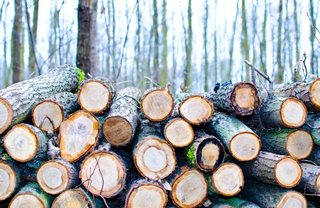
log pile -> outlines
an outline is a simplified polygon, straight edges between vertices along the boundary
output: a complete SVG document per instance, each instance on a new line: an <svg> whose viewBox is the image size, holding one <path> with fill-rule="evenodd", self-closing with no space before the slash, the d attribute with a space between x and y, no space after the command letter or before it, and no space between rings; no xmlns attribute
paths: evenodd
<svg viewBox="0 0 320 208"><path fill-rule="evenodd" d="M137 87L127 87L117 91L115 84L110 80L102 77L84 78L82 71L75 67L65 65L51 70L47 73L20 83L14 84L0 91L0 132L1 136L0 157L0 207L117 207L169 207L209 207L320 207L320 113L320 79L311 82L295 83L269 93L249 82L230 83L212 91L199 94L182 92L175 95L171 94L169 84L163 88L156 88L141 92Z"/></svg>

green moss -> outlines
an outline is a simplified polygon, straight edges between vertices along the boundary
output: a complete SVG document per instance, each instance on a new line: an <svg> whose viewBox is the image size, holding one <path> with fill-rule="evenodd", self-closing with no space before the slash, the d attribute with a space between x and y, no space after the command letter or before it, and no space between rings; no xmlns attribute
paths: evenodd
<svg viewBox="0 0 320 208"><path fill-rule="evenodd" d="M80 68L76 67L75 68L75 69L78 74L78 83L79 83L84 79L85 75L85 74ZM77 93L78 89L79 91L80 85L78 85L76 91Z"/></svg>
<svg viewBox="0 0 320 208"><path fill-rule="evenodd" d="M192 144L190 145L184 149L184 153L187 160L189 164L196 168L197 168L196 159L196 157L194 153L195 151L195 146L196 145Z"/></svg>

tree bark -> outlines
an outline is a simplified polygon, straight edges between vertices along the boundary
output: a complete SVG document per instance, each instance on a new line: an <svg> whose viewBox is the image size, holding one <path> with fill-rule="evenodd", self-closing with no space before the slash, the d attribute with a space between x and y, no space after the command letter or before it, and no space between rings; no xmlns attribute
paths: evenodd
<svg viewBox="0 0 320 208"><path fill-rule="evenodd" d="M152 30L154 38L154 50L153 67L153 81L156 83L160 82L159 81L159 41L158 24L158 15L157 4L157 0L153 0L153 25Z"/></svg>
<svg viewBox="0 0 320 208"><path fill-rule="evenodd" d="M308 159L312 161L314 163L320 166L320 146L316 145L314 145L314 148L312 152L311 153L310 157Z"/></svg>
<svg viewBox="0 0 320 208"><path fill-rule="evenodd" d="M165 125L163 132L165 139L174 147L185 147L187 146L193 141L194 137L194 131L192 127L188 122L181 118L173 118L168 121Z"/></svg>
<svg viewBox="0 0 320 208"><path fill-rule="evenodd" d="M296 190L303 192L307 191L308 193L315 194L319 194L320 192L320 167L312 164L306 163L300 163L301 167L303 172L302 177L300 182L296 188Z"/></svg>
<svg viewBox="0 0 320 208"><path fill-rule="evenodd" d="M319 117L316 113L315 115L311 115L307 117L305 124L301 127L311 133L314 144L320 146L320 115Z"/></svg>
<svg viewBox="0 0 320 208"><path fill-rule="evenodd" d="M259 208L261 207L252 202L245 200L242 199L238 197L233 197L231 198L220 198L219 201L224 202L229 204L235 208Z"/></svg>

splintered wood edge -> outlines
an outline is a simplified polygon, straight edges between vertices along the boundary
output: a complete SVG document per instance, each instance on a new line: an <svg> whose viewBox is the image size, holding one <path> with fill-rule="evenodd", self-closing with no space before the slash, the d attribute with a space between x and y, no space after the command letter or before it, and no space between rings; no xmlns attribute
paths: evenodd
<svg viewBox="0 0 320 208"><path fill-rule="evenodd" d="M297 160L291 157L287 156L285 156L285 157L279 160L275 165L274 170L275 178L279 185L285 188L292 188L296 186L300 183L302 176L302 170L301 166ZM283 174L292 173L293 171L295 171L295 174L293 180L288 181L289 177L289 175L285 175ZM290 164L291 169L288 170L285 165L282 164Z"/></svg>
<svg viewBox="0 0 320 208"><path fill-rule="evenodd" d="M15 208L20 207L21 203L22 201L22 203L28 200L33 200L31 201L30 201L33 206L33 207L42 208L46 208L46 207L43 201L37 196L31 193L23 193L16 195L11 201L8 207L9 208ZM22 199L19 199L17 198L21 198L22 196Z"/></svg>
<svg viewBox="0 0 320 208"><path fill-rule="evenodd" d="M245 180L244 177L242 170L239 166L233 163L225 163L220 166L213 172L211 181L212 185L216 191L222 195L227 196L233 196L237 194L243 189ZM231 191L228 186L228 189L222 186L225 185L220 183L226 183L224 182L229 183L231 184L226 184L232 187Z"/></svg>
<svg viewBox="0 0 320 208"><path fill-rule="evenodd" d="M293 191L290 191L286 193L282 195L282 196L278 202L276 206L278 208L292 207L293 203L295 206L296 207L307 208L308 206L307 200L306 199L301 193Z"/></svg>
<svg viewBox="0 0 320 208"><path fill-rule="evenodd" d="M174 105L174 100L171 94L168 89L169 88L165 88L163 89L156 89L149 92L145 95L143 97L141 100L141 109L143 113L149 120L154 121L162 121L168 118L170 115L173 109ZM152 95L153 94L159 94L166 97L167 101L162 99L158 101L154 102L155 101L151 99ZM154 112L158 112L155 114L160 114L158 115L154 115L153 116Z"/></svg>
<svg viewBox="0 0 320 208"><path fill-rule="evenodd" d="M69 172L67 168L63 164L58 161L48 161L43 164L40 167L37 172L36 179L40 187L47 193L54 195L58 194L65 190L67 188L69 181ZM53 177L57 177L61 178L61 182L60 185L58 184L54 184L59 186L56 186L58 187L53 188L48 185L43 177L43 174L44 176L46 170L43 170L47 167L45 166L49 166L49 168L54 168L59 170L61 175L53 175Z"/></svg>
<svg viewBox="0 0 320 208"><path fill-rule="evenodd" d="M254 111L258 109L260 105L260 100L259 100L257 87L253 84L248 82L242 82L235 84L232 90L232 92L230 96L230 101L231 106L235 111L238 114L242 116L250 115L254 113ZM240 96L238 95L241 94Z"/></svg>
<svg viewBox="0 0 320 208"><path fill-rule="evenodd" d="M107 117L104 121L102 125L102 130L104 138L112 145L117 147L124 146L125 146L130 143L134 136L134 130L131 124L123 117L118 116L115 116L111 117Z"/></svg>
<svg viewBox="0 0 320 208"><path fill-rule="evenodd" d="M80 89L78 95L78 101L81 108L88 111L92 113L99 113L106 109L108 106L110 102L111 98L111 92L108 86L103 83L99 81L96 81L92 80L83 84ZM94 93L92 93L90 87L89 89L85 88L92 83L97 84L102 86L99 87L104 87L108 93L107 99L106 100L102 100L100 99L104 96L101 94L103 90L100 90L98 95ZM89 95L95 96L91 98L95 99L93 101L94 103L89 102L85 99L87 98L82 98L82 96L84 92L84 90L89 91ZM91 109L91 108L90 104L96 104L99 103L99 106ZM84 93L87 94L88 92Z"/></svg>
<svg viewBox="0 0 320 208"><path fill-rule="evenodd" d="M258 155L260 151L261 147L261 141L259 136L252 132L240 132L232 137L232 138L229 142L229 150L233 157L239 161L250 161L256 158Z"/></svg>
<svg viewBox="0 0 320 208"><path fill-rule="evenodd" d="M64 120L64 116L63 109L57 102L53 101L46 100L39 103L33 108L32 113L32 121L35 126L39 128L43 131L48 132L49 130L58 130L62 121ZM53 106L45 109L49 109L51 112L45 111L47 112L43 112L41 109L42 105L51 105ZM56 109L53 110L60 110L60 113L52 110L52 107L56 108ZM52 125L51 122L52 120L54 127L54 129L52 129ZM51 121L45 118L47 115ZM59 114L60 116L60 118L56 118L58 117ZM43 118L38 118L38 117L42 117ZM39 127L41 124L41 128ZM40 107L40 112L39 110Z"/></svg>
<svg viewBox="0 0 320 208"><path fill-rule="evenodd" d="M312 82L312 83L309 89L309 93L311 98L311 102L317 107L320 108L320 78L319 78Z"/></svg>
<svg viewBox="0 0 320 208"><path fill-rule="evenodd" d="M166 139L172 146L177 147L185 147L187 146L193 141L194 137L194 131L192 127L188 122L181 118L176 118L166 125L164 131L164 135Z"/></svg>
<svg viewBox="0 0 320 208"><path fill-rule="evenodd" d="M298 160L307 158L311 155L314 145L313 139L311 133L307 131L302 129L298 129L289 133L287 137L286 148L287 151L290 156Z"/></svg>
<svg viewBox="0 0 320 208"><path fill-rule="evenodd" d="M6 99L0 97L0 115L1 113L0 122L0 134L1 134L6 131L9 126L10 126L13 119L13 115L14 115L12 107Z"/></svg>
<svg viewBox="0 0 320 208"><path fill-rule="evenodd" d="M298 128L302 126L306 121L308 112L306 107L303 102L296 98L290 97L288 98L287 98L281 103L280 110L280 117L281 121L286 127L291 128ZM295 108L295 110L294 112L290 111L288 112L286 111L288 106L289 106L289 111L291 108ZM299 108L301 109L296 109Z"/></svg>
<svg viewBox="0 0 320 208"><path fill-rule="evenodd" d="M200 125L209 121L213 114L214 113L213 106L209 100L208 100L202 96L198 95L194 95L189 97L188 97L183 101L179 107L179 112L182 117L188 122L195 125ZM189 105L191 101L192 107L191 105L192 110L189 109ZM190 112L195 113L198 115L190 115ZM194 101L192 103L192 100L196 100Z"/></svg>
<svg viewBox="0 0 320 208"><path fill-rule="evenodd" d="M16 177L17 177L15 172L11 167L10 165L4 162L0 161L0 173L1 177L0 186L0 192L2 193L0 196L0 201L2 201L10 197L13 192L14 192L16 185ZM8 183L7 185L3 183ZM5 190L7 191L2 191Z"/></svg>
<svg viewBox="0 0 320 208"><path fill-rule="evenodd" d="M57 208L68 207L69 203L70 204L74 205L74 207L82 207L87 205L88 208L92 208L94 205L90 203L90 200L86 194L80 189L70 189L63 192L56 197L53 202L51 208Z"/></svg>

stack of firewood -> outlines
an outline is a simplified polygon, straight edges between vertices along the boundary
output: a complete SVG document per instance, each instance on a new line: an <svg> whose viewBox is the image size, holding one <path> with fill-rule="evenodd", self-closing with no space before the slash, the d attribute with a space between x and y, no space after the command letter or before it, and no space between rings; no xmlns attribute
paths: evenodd
<svg viewBox="0 0 320 208"><path fill-rule="evenodd" d="M243 82L233 84L229 83L211 92L196 94L182 92L173 96L170 92L170 85L160 88L150 89L142 93L137 87L127 87L116 92L115 84L107 78L99 77L84 78L83 72L76 67L65 65L51 70L47 73L0 90L0 133L2 137L0 149L0 207L110 207L212 207L320 207L320 122L320 78L314 81L289 84L271 92L257 88L253 83Z"/></svg>

